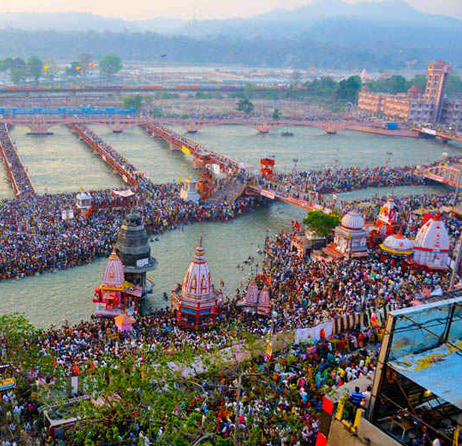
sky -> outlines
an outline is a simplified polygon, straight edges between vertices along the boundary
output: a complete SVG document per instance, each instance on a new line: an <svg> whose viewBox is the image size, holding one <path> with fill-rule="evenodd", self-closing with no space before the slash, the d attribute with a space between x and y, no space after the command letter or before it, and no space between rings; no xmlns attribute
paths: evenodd
<svg viewBox="0 0 462 446"><path fill-rule="evenodd" d="M310 0L167 0L132 0L128 1L120 0L0 0L0 12L20 12L24 11L37 12L70 12L75 11L92 13L105 16L123 18L128 20L152 18L161 16L188 19L196 18L203 19L251 16L278 8L290 9L313 2ZM447 15L462 18L462 0L405 0L415 8L428 13ZM349 2L356 2L364 0L345 0Z"/></svg>

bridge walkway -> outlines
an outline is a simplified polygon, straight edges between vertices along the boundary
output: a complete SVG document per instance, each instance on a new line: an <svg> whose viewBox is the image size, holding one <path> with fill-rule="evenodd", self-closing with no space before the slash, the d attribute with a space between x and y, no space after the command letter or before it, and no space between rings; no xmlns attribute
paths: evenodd
<svg viewBox="0 0 462 446"><path fill-rule="evenodd" d="M219 165L222 172L229 173L233 173L243 169L244 166L236 161L219 153L209 149L205 146L181 135L181 134L161 125L149 121L143 124L150 135L162 138L169 143L172 150L176 149L181 150L185 153L194 156L198 165L213 164Z"/></svg>
<svg viewBox="0 0 462 446"><path fill-rule="evenodd" d="M132 186L137 186L144 181L148 181L143 172L140 171L124 157L84 124L70 124L70 128L84 141L116 172L122 177L123 181Z"/></svg>
<svg viewBox="0 0 462 446"><path fill-rule="evenodd" d="M30 198L36 195L36 192L28 173L11 139L7 124L2 123L0 126L0 153L3 158L6 169L15 194L17 198Z"/></svg>
<svg viewBox="0 0 462 446"><path fill-rule="evenodd" d="M229 204L237 200L244 192L247 185L236 179L233 179L228 181L219 189L208 199L208 203L214 204L218 204L226 202Z"/></svg>

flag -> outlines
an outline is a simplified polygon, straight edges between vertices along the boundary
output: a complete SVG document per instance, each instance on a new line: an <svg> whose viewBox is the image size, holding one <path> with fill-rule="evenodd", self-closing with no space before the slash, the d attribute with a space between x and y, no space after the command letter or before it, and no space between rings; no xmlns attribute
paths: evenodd
<svg viewBox="0 0 462 446"><path fill-rule="evenodd" d="M74 364L73 369L76 375L79 375L81 373L80 370L76 364Z"/></svg>
<svg viewBox="0 0 462 446"><path fill-rule="evenodd" d="M296 221L295 224L295 228L298 232L300 229L300 225L298 221Z"/></svg>
<svg viewBox="0 0 462 446"><path fill-rule="evenodd" d="M264 356L266 361L267 361L271 360L272 356L272 339L268 341L266 347L266 351Z"/></svg>

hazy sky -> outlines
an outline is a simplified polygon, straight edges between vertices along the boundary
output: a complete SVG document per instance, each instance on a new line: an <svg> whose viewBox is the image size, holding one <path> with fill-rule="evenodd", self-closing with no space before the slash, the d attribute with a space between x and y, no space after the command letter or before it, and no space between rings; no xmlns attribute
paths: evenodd
<svg viewBox="0 0 462 446"><path fill-rule="evenodd" d="M276 8L289 9L312 2L308 0L166 0L36 0L0 0L0 12L13 11L45 11L49 12L74 11L90 12L101 15L131 19L138 19L164 16L191 19L195 11L196 18L200 19L242 16L247 16L269 11ZM405 0L415 8L429 13L449 15L462 18L462 0ZM346 0L350 2L356 2L364 0Z"/></svg>

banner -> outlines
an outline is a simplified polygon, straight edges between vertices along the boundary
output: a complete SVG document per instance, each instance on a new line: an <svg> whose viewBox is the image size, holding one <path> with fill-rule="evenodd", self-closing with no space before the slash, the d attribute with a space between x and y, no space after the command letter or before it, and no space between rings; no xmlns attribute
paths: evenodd
<svg viewBox="0 0 462 446"><path fill-rule="evenodd" d="M219 175L221 171L220 168L221 167L217 164L213 164L212 166L212 170L214 174Z"/></svg>
<svg viewBox="0 0 462 446"><path fill-rule="evenodd" d="M328 321L313 327L295 330L295 338L294 343L297 344L301 342L305 342L317 340L321 339L321 331L323 330L324 337L328 337L332 335L333 331L333 321Z"/></svg>
<svg viewBox="0 0 462 446"><path fill-rule="evenodd" d="M272 199L274 200L275 196L274 192L267 191L265 190L261 190L261 194L262 196L267 198Z"/></svg>
<svg viewBox="0 0 462 446"><path fill-rule="evenodd" d="M0 391L3 391L11 389L16 387L16 383L15 378L3 378L5 379L0 379Z"/></svg>
<svg viewBox="0 0 462 446"><path fill-rule="evenodd" d="M190 148L189 150L186 146L182 146L181 150L183 150L181 151L187 155L190 155L191 153Z"/></svg>

